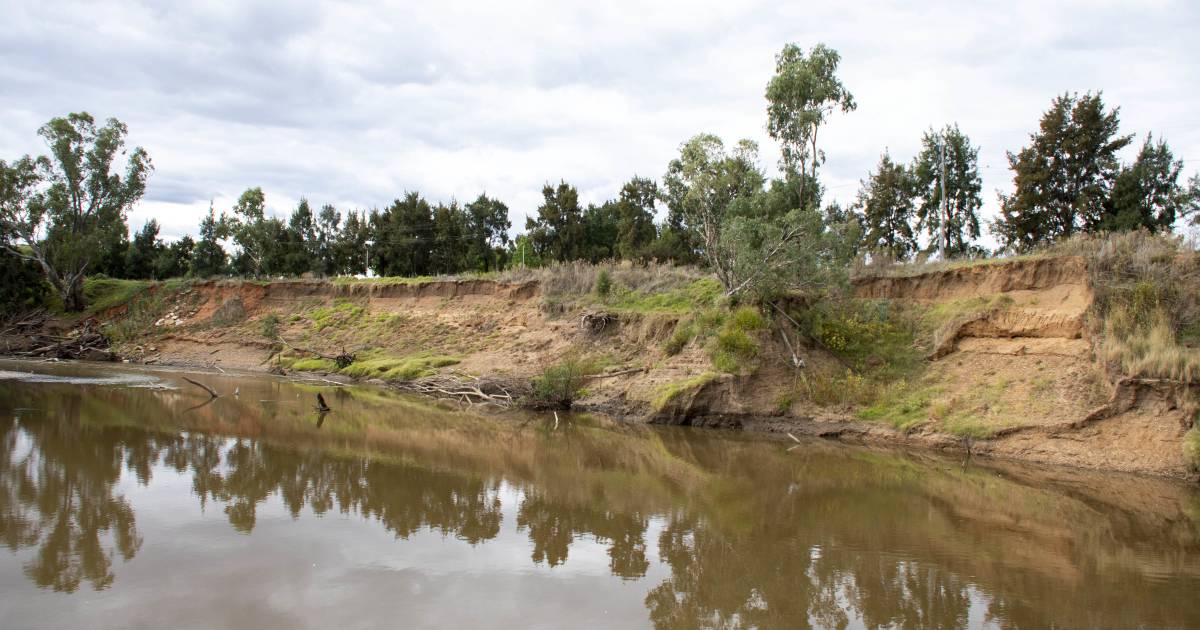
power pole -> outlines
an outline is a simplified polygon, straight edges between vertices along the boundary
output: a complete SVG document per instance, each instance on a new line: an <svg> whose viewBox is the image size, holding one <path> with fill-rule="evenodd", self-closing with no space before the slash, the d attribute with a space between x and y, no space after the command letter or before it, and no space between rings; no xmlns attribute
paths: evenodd
<svg viewBox="0 0 1200 630"><path fill-rule="evenodd" d="M940 137L941 159L941 175L940 179L941 195L941 213L942 217L941 224L941 257L944 261L947 257L948 239L949 208L946 187L946 177L947 173L946 162L946 137L944 133Z"/></svg>

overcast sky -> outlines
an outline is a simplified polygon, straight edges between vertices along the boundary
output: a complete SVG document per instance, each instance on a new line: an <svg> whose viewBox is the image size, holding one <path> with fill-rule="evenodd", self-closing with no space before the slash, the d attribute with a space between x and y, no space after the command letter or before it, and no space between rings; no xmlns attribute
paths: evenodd
<svg viewBox="0 0 1200 630"><path fill-rule="evenodd" d="M779 151L766 137L764 88L773 71L773 55L788 41L808 48L821 41L842 53L841 78L859 102L857 112L836 116L820 137L828 158L822 174L829 196L847 203L885 148L905 162L915 153L923 130L956 121L980 148L987 216L996 212L996 191L1011 187L1004 152L1021 147L1056 93L1102 89L1107 103L1119 107L1124 132L1165 136L1190 175L1200 167L1200 3L1196 2L813 2L411 2L140 2L0 0L0 159L45 150L35 130L51 117L85 109L98 118L117 117L129 125L131 144L145 146L156 166L146 196L129 216L132 228L155 216L169 238L192 232L211 201L225 211L246 187L263 186L270 209L285 217L300 197L345 208L381 208L408 189L434 200L471 200L483 190L509 204L515 228L537 209L543 183L563 179L577 186L585 203L609 199L632 174L659 178L682 142L700 131L761 142L763 166L773 172Z"/></svg>

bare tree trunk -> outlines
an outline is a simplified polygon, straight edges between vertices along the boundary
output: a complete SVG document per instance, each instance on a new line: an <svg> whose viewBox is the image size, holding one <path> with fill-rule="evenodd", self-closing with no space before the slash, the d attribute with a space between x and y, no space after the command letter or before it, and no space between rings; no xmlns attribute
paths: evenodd
<svg viewBox="0 0 1200 630"><path fill-rule="evenodd" d="M83 285L83 273L68 276L59 284L60 290L60 295L63 301L64 309L69 312L82 312L86 307L86 300Z"/></svg>

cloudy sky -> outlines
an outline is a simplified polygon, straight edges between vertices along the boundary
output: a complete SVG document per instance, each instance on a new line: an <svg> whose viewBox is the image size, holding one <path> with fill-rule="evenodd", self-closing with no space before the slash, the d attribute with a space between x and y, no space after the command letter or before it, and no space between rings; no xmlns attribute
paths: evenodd
<svg viewBox="0 0 1200 630"><path fill-rule="evenodd" d="M436 200L470 200L483 190L509 203L515 227L536 210L543 182L565 179L579 188L584 201L602 202L633 174L659 178L681 142L700 131L761 142L764 167L773 172L778 148L766 139L764 88L773 71L773 55L786 43L825 43L842 53L841 77L860 103L857 112L838 116L821 135L828 159L822 175L830 196L848 202L884 148L903 161L915 154L922 130L954 121L980 146L987 214L994 213L996 192L1011 187L1004 154L1023 145L1053 96L1063 92L1103 89L1107 103L1119 106L1125 132L1165 135L1190 174L1200 169L1200 3L1192 1L814 2L452 2L141 2L0 0L0 158L45 151L35 130L51 117L81 110L128 123L131 143L146 147L156 166L146 196L129 218L135 228L155 216L169 238L193 231L211 201L222 211L247 187L263 186L271 209L285 216L301 196L344 209L382 207L408 189Z"/></svg>

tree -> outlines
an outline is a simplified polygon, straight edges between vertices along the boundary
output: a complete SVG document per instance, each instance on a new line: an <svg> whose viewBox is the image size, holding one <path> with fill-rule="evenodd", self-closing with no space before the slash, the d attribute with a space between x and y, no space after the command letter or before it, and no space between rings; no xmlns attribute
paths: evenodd
<svg viewBox="0 0 1200 630"><path fill-rule="evenodd" d="M980 237L979 210L982 206L982 182L978 169L978 147L972 146L969 139L956 125L947 125L941 132L927 131L922 138L922 148L911 169L915 194L920 200L916 209L917 231L925 231L930 239L929 252L942 247L942 229L945 222L945 240L943 257L948 258L968 255L972 250L971 241ZM947 204L944 218L942 207L942 155L943 144L945 152L945 189Z"/></svg>
<svg viewBox="0 0 1200 630"><path fill-rule="evenodd" d="M432 207L417 192L408 192L403 199L396 199L393 204L380 213L371 216L371 236L375 243L372 251L370 264L382 276L415 276L429 274L431 246L434 229Z"/></svg>
<svg viewBox="0 0 1200 630"><path fill-rule="evenodd" d="M348 212L342 228L336 237L333 248L334 273L350 275L365 274L367 270L367 243L371 236L371 223L365 211L360 212L352 210Z"/></svg>
<svg viewBox="0 0 1200 630"><path fill-rule="evenodd" d="M195 242L190 235L185 235L176 241L162 248L154 264L154 277L160 280L185 276L189 270L189 265L195 246Z"/></svg>
<svg viewBox="0 0 1200 630"><path fill-rule="evenodd" d="M762 189L764 178L757 165L757 146L750 140L741 140L730 154L721 139L711 134L699 134L682 145L679 156L670 162L663 178L666 204L680 217L681 227L692 234L703 257L727 291L732 291L739 283L733 272L733 253L722 248L722 229L736 199L751 197Z"/></svg>
<svg viewBox="0 0 1200 630"><path fill-rule="evenodd" d="M146 223L129 244L125 266L126 277L134 279L150 279L155 277L155 264L161 252L165 249L159 237L159 225L154 218Z"/></svg>
<svg viewBox="0 0 1200 630"><path fill-rule="evenodd" d="M1078 231L1098 228L1104 214L1104 208L1119 170L1117 152L1129 144L1133 136L1119 135L1119 109L1106 110L1100 92L1081 96L1066 94L1055 98L1050 108L1042 117L1038 133L1031 135L1031 144L1015 154L1008 153L1009 165L1015 176L1015 189L1012 195L1000 195L1001 214L991 229L1007 250L1024 251L1038 244L1070 236Z"/></svg>
<svg viewBox="0 0 1200 630"><path fill-rule="evenodd" d="M20 258L7 251L0 250L0 316L7 316L43 305L48 292L46 282L38 266L32 261Z"/></svg>
<svg viewBox="0 0 1200 630"><path fill-rule="evenodd" d="M615 253L621 258L631 260L646 257L647 249L656 238L657 232L654 224L655 202L660 194L657 185L653 180L636 176L623 185L616 202L616 238Z"/></svg>
<svg viewBox="0 0 1200 630"><path fill-rule="evenodd" d="M1151 230L1170 230L1177 219L1195 211L1200 203L1193 190L1185 187L1179 181L1183 165L1182 160L1176 160L1166 142L1161 139L1155 143L1151 133L1146 139L1134 163L1122 168L1114 182L1111 195L1104 205L1103 215L1098 223L1099 229L1110 231L1123 231L1144 228Z"/></svg>
<svg viewBox="0 0 1200 630"><path fill-rule="evenodd" d="M825 161L825 156L818 146L818 135L820 128L834 111L850 112L856 108L854 98L836 75L841 56L836 51L820 43L813 47L806 57L799 45L788 43L776 57L776 73L767 85L766 96L769 104L767 130L771 137L780 142L782 149L781 169L798 188L798 194L807 206L812 202L810 189L816 180L818 166Z"/></svg>
<svg viewBox="0 0 1200 630"><path fill-rule="evenodd" d="M913 177L903 165L893 161L885 150L876 169L862 185L858 193L855 208L860 213L865 231L864 242L870 252L884 254L896 260L906 260L917 248L917 240L912 227L914 210Z"/></svg>
<svg viewBox="0 0 1200 630"><path fill-rule="evenodd" d="M222 219L227 225L234 241L240 249L235 264L240 272L258 277L278 274L285 271L286 262L284 256L288 242L287 230L282 221L276 218L266 216L265 195L260 186L245 190L233 207L234 217Z"/></svg>
<svg viewBox="0 0 1200 630"><path fill-rule="evenodd" d="M152 164L148 154L140 146L125 152L126 125L112 117L100 128L90 114L82 112L51 120L37 131L50 148L50 155L36 158L24 157L9 165L0 162L0 230L5 236L4 246L11 254L37 263L69 311L81 311L86 305L83 289L84 277L104 253L112 250L111 243L124 237L127 230L125 220L128 211L143 195ZM127 154L122 172L116 163L118 156Z"/></svg>
<svg viewBox="0 0 1200 630"><path fill-rule="evenodd" d="M316 221L310 205L306 198L301 198L288 223L286 244L282 256L284 261L283 268L287 274L297 276L311 272L320 274L321 265L317 259L317 230Z"/></svg>
<svg viewBox="0 0 1200 630"><path fill-rule="evenodd" d="M208 214L201 222L199 230L200 239L192 250L190 262L190 274L196 277L205 278L216 276L224 273L226 269L226 254L220 242L228 236L228 227L223 218L219 220L211 206Z"/></svg>
<svg viewBox="0 0 1200 630"><path fill-rule="evenodd" d="M580 250L580 258L592 263L596 263L614 258L616 254L616 248L618 237L618 203L610 200L598 206L591 203L583 214L583 222L584 242Z"/></svg>
<svg viewBox="0 0 1200 630"><path fill-rule="evenodd" d="M540 258L564 262L579 259L583 252L585 229L583 222L583 213L578 201L578 190L561 180L558 186L554 187L547 183L543 188L544 203L538 208L538 217L534 218L527 218L526 225L530 243Z"/></svg>
<svg viewBox="0 0 1200 630"><path fill-rule="evenodd" d="M316 221L316 241L313 249L314 259L313 271L321 276L336 275L343 272L336 255L335 251L341 220L341 215L333 205L327 204L321 208Z"/></svg>
<svg viewBox="0 0 1200 630"><path fill-rule="evenodd" d="M433 219L433 239L430 258L430 269L436 273L450 274L458 272L465 268L464 233L467 221L464 211L453 200L449 205L439 204L434 208Z"/></svg>
<svg viewBox="0 0 1200 630"><path fill-rule="evenodd" d="M501 256L509 242L508 232L511 227L508 207L498 199L490 198L485 194L481 194L476 200L466 205L465 209L468 215L467 264L469 268L481 271L487 271L499 269L501 265Z"/></svg>

